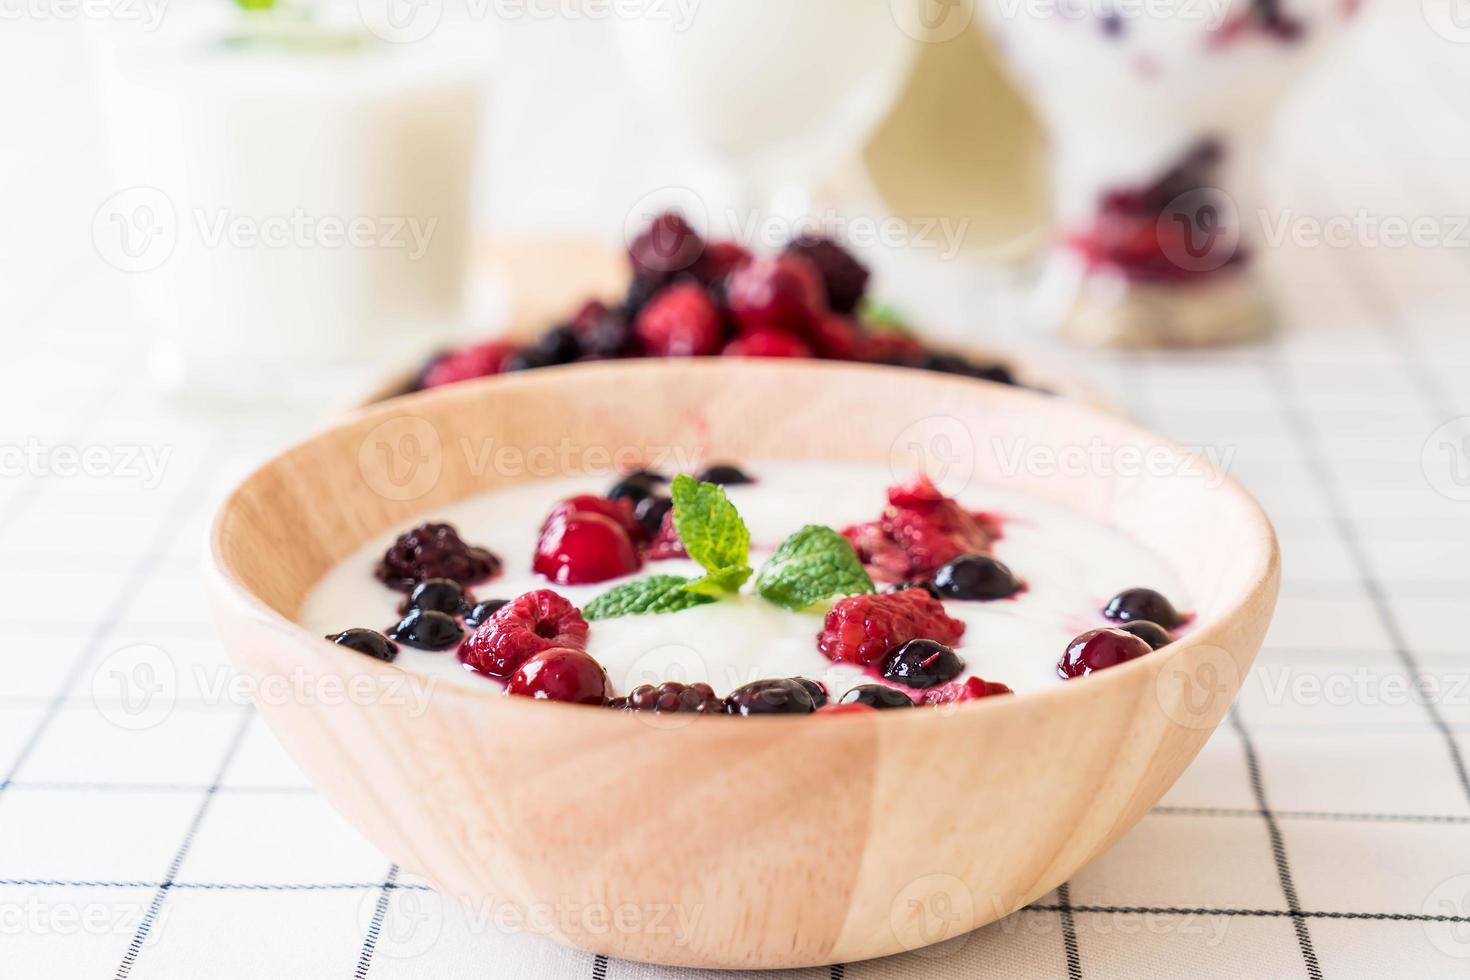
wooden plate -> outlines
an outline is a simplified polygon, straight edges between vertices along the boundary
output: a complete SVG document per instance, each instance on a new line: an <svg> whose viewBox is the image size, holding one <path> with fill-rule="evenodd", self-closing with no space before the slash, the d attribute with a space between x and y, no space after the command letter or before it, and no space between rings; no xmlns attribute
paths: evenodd
<svg viewBox="0 0 1470 980"><path fill-rule="evenodd" d="M1264 638L1279 583L1278 555L1271 527L1248 495L1197 457L1114 417L1032 392L915 371L832 363L646 360L554 368L412 395L358 412L262 466L229 497L213 525L211 591L216 616L234 664L268 691L282 678L312 694L260 703L261 714L324 795L395 862L434 881L447 897L505 910L521 927L588 950L636 960L701 967L772 968L846 962L919 948L993 921L1049 892L1128 830L1181 774L1224 714ZM526 478L487 470L472 446L508 447L531 459L540 447L663 447L720 458L843 459L891 465L896 448L912 446L915 424L944 419L947 453L967 442L974 480L1032 493L1122 530L1172 563L1198 616L1187 636L1151 655L1044 691L932 709L833 717L695 718L670 726L648 716L501 696L498 691L443 685L328 643L293 623L307 590L334 564L375 537L460 498ZM1017 446L1044 456L1147 460L1147 467L1013 467Z"/></svg>

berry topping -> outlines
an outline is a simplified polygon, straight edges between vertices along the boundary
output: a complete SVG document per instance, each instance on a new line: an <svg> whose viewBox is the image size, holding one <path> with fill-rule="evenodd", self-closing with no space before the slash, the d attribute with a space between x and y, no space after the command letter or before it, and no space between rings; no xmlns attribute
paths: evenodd
<svg viewBox="0 0 1470 980"><path fill-rule="evenodd" d="M1073 678L1122 663L1150 653L1152 649L1148 642L1141 638L1117 628L1103 628L1088 631L1075 638L1068 646L1057 667L1059 675L1064 678Z"/></svg>
<svg viewBox="0 0 1470 980"><path fill-rule="evenodd" d="M397 624L390 630L389 635L393 640L408 646L431 651L443 650L460 642L464 632L453 616L441 611L413 609Z"/></svg>
<svg viewBox="0 0 1470 980"><path fill-rule="evenodd" d="M676 682L664 682L658 685L644 684L634 688L626 698L619 699L621 707L635 711L702 713L725 713L724 703L707 683L696 683L686 685Z"/></svg>
<svg viewBox="0 0 1470 980"><path fill-rule="evenodd" d="M813 350L804 340L792 334L781 331L761 329L746 332L727 343L721 351L722 356L731 357L776 358L809 358L813 356Z"/></svg>
<svg viewBox="0 0 1470 980"><path fill-rule="evenodd" d="M408 596L401 611L405 613L413 609L442 612L455 617L465 611L469 601L463 588L455 580L444 578L432 578L419 583Z"/></svg>
<svg viewBox="0 0 1470 980"><path fill-rule="evenodd" d="M334 635L329 635L325 638L335 643L386 662L391 662L397 657L398 647L384 635L374 630L365 628L352 628Z"/></svg>
<svg viewBox="0 0 1470 980"><path fill-rule="evenodd" d="M705 248L704 241L681 214L672 211L657 215L643 232L638 235L629 246L628 254L636 279L651 281L665 280L672 274L688 268L699 259Z"/></svg>
<svg viewBox="0 0 1470 980"><path fill-rule="evenodd" d="M814 704L819 709L827 705L829 698L827 688L820 682L804 677L793 678L806 689L812 698Z"/></svg>
<svg viewBox="0 0 1470 980"><path fill-rule="evenodd" d="M877 579L892 581L931 575L943 565L964 554L985 552L1000 533L991 518L965 511L953 500L944 496L925 476L921 475L909 484L890 488L888 505L878 521L852 526L843 531L872 575Z"/></svg>
<svg viewBox="0 0 1470 980"><path fill-rule="evenodd" d="M701 482L710 483L725 486L752 484L756 480L733 464L717 463L707 467L695 478Z"/></svg>
<svg viewBox="0 0 1470 980"><path fill-rule="evenodd" d="M375 570L376 577L390 587L407 593L424 580L435 578L450 579L465 587L490 578L500 571L500 559L486 549L469 545L462 541L454 527L448 524L425 523L401 535L387 551Z"/></svg>
<svg viewBox="0 0 1470 980"><path fill-rule="evenodd" d="M726 303L731 315L743 332L766 330L801 335L806 334L815 318L827 309L825 290L819 273L809 261L796 255L785 255L774 258L757 259L731 272L726 284Z"/></svg>
<svg viewBox="0 0 1470 980"><path fill-rule="evenodd" d="M786 253L799 256L811 263L821 277L830 308L839 313L850 313L856 309L864 294L870 273L867 268L859 262L841 245L831 239L812 235L801 235L786 245Z"/></svg>
<svg viewBox="0 0 1470 980"><path fill-rule="evenodd" d="M1121 624L1116 628L1139 637L1148 643L1153 650L1157 650L1169 644L1174 639L1169 633L1156 623L1145 620L1135 620Z"/></svg>
<svg viewBox="0 0 1470 980"><path fill-rule="evenodd" d="M679 282L665 289L638 313L635 323L635 332L638 340L649 355L671 357L715 355L720 349L724 332L723 323L718 309L702 287L692 282Z"/></svg>
<svg viewBox="0 0 1470 980"><path fill-rule="evenodd" d="M491 617L494 613L507 604L509 600L497 598L479 601L470 606L464 617L464 622L467 627L474 628L479 626Z"/></svg>
<svg viewBox="0 0 1470 980"><path fill-rule="evenodd" d="M579 649L552 647L537 653L525 660L508 680L506 694L549 700L592 705L604 705L609 699L609 683L603 667L587 653Z"/></svg>
<svg viewBox="0 0 1470 980"><path fill-rule="evenodd" d="M735 242L720 241L709 243L692 269L693 274L699 281L707 286L714 286L736 269L750 262L752 257L749 251Z"/></svg>
<svg viewBox="0 0 1470 980"><path fill-rule="evenodd" d="M838 601L827 614L822 632L818 635L818 649L831 660L875 666L890 652L911 640L922 638L953 646L965 630L965 624L946 615L942 604L922 590L910 589L894 593L851 596Z"/></svg>
<svg viewBox="0 0 1470 980"><path fill-rule="evenodd" d="M770 714L805 714L813 712L816 706L807 687L799 679L780 678L754 681L738 688L725 698L725 710L728 714L744 716Z"/></svg>
<svg viewBox="0 0 1470 980"><path fill-rule="evenodd" d="M882 676L891 682L918 689L930 688L951 681L964 670L965 663L950 647L929 639L917 639L908 641L888 655L883 662Z"/></svg>
<svg viewBox="0 0 1470 980"><path fill-rule="evenodd" d="M926 592L936 599L944 599L943 595L932 580L924 579L895 582L882 590L886 595L910 589L918 589Z"/></svg>
<svg viewBox="0 0 1470 980"><path fill-rule="evenodd" d="M1119 593L1110 599L1102 611L1104 617L1115 622L1124 623L1139 620L1151 621L1167 630L1174 629L1185 620L1166 597L1158 592L1148 588L1131 588Z"/></svg>
<svg viewBox="0 0 1470 980"><path fill-rule="evenodd" d="M632 574L641 567L641 559L624 524L601 514L589 511L552 516L540 532L532 569L557 584L582 584L599 582Z"/></svg>
<svg viewBox="0 0 1470 980"><path fill-rule="evenodd" d="M904 693L888 686L872 684L855 686L844 694L839 704L843 706L858 704L881 710L895 708L914 708L914 702Z"/></svg>
<svg viewBox="0 0 1470 980"><path fill-rule="evenodd" d="M504 369L506 362L516 351L515 345L500 339L471 345L437 356L424 369L417 382L416 388L426 389L499 373Z"/></svg>
<svg viewBox="0 0 1470 980"><path fill-rule="evenodd" d="M589 629L579 610L563 597L551 590L543 589L524 594L495 611L460 647L459 658L470 668L493 677L507 678L529 657L553 647L585 648Z"/></svg>
<svg viewBox="0 0 1470 980"><path fill-rule="evenodd" d="M971 677L958 684L953 684L926 690L922 696L921 703L928 705L939 705L962 702L996 695L1015 694L1008 686L997 682L987 681L977 677Z"/></svg>
<svg viewBox="0 0 1470 980"><path fill-rule="evenodd" d="M987 554L967 554L954 559L939 568L933 575L934 586L944 597L965 600L990 600L1007 598L1021 590L1021 584L1005 564Z"/></svg>

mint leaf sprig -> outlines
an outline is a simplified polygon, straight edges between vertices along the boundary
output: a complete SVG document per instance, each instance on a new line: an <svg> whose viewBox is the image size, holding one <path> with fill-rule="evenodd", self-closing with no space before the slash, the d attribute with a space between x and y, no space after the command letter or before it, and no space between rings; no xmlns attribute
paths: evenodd
<svg viewBox="0 0 1470 980"><path fill-rule="evenodd" d="M734 596L751 575L749 530L722 487L681 474L672 481L673 523L688 556L706 571L698 580L672 575L653 576L620 585L593 599L582 611L588 621L630 615L674 612ZM874 592L874 587L851 544L835 530L821 525L807 525L786 539L756 576L755 591L764 599L791 611L803 611L832 596Z"/></svg>

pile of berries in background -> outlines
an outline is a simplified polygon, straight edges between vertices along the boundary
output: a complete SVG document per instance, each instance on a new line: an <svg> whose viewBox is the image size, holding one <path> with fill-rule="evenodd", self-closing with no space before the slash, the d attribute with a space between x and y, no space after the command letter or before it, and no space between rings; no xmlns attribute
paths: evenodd
<svg viewBox="0 0 1470 980"><path fill-rule="evenodd" d="M479 377L575 362L640 357L696 357L701 356L811 358L878 363L961 375L1007 384L1018 383L1004 364L973 359L923 345L867 300L868 269L831 238L803 235L791 240L778 255L759 258L734 241L705 241L679 214L670 212L657 217L629 246L632 282L621 304L587 301L573 317L525 344L499 338L440 353L426 364L415 381L415 389L431 388Z"/></svg>

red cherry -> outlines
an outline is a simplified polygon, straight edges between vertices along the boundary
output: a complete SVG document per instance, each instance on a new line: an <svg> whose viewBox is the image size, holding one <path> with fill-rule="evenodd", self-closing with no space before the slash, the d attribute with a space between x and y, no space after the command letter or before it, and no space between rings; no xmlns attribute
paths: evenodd
<svg viewBox="0 0 1470 980"><path fill-rule="evenodd" d="M647 532L634 517L632 502L626 499L615 499L589 494L583 494L568 498L556 504L542 525L542 533L555 521L586 513L595 514L616 521L634 540L647 536Z"/></svg>
<svg viewBox="0 0 1470 980"><path fill-rule="evenodd" d="M655 356L707 356L717 352L723 332L723 324L717 308L701 285L691 282L681 282L664 289L639 312L635 324L635 333L648 354Z"/></svg>
<svg viewBox="0 0 1470 980"><path fill-rule="evenodd" d="M596 705L606 704L610 697L610 687L605 671L597 661L583 651L556 647L539 652L522 663L509 680L506 690L509 694L549 700Z"/></svg>
<svg viewBox="0 0 1470 980"><path fill-rule="evenodd" d="M1068 646L1057 667L1058 673L1062 678L1074 678L1123 663L1152 652L1152 647L1142 638L1116 628L1104 628L1087 631L1075 638Z"/></svg>
<svg viewBox="0 0 1470 980"><path fill-rule="evenodd" d="M816 317L827 311L825 290L819 273L809 261L797 255L783 255L773 258L757 259L731 273L727 281L726 304L742 331L771 330L805 335Z"/></svg>
<svg viewBox="0 0 1470 980"><path fill-rule="evenodd" d="M499 373L503 368L506 361L516 350L515 345L500 339L467 346L444 354L436 359L423 371L418 384L420 388L426 389Z"/></svg>
<svg viewBox="0 0 1470 980"><path fill-rule="evenodd" d="M813 356L812 348L800 338L788 333L771 330L756 330L741 335L728 343L721 352L722 356L731 357L788 358L809 358Z"/></svg>
<svg viewBox="0 0 1470 980"><path fill-rule="evenodd" d="M631 574L639 569L641 561L629 535L617 521L596 513L580 512L550 521L542 531L533 564L533 570L558 584L579 584L599 582Z"/></svg>

